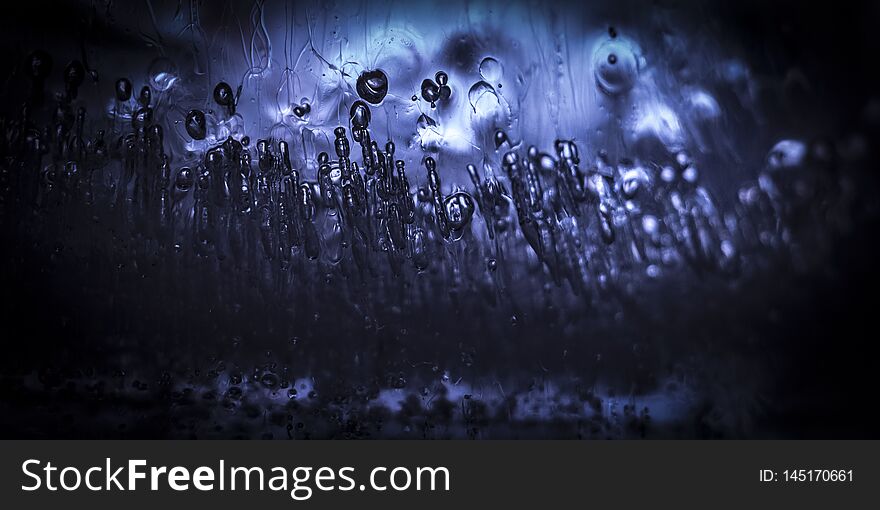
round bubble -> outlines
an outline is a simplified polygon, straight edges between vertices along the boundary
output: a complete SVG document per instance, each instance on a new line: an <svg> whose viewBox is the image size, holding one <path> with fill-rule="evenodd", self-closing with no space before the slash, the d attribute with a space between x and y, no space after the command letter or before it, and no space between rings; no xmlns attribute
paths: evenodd
<svg viewBox="0 0 880 510"><path fill-rule="evenodd" d="M436 101L440 99L440 88L434 81L429 79L424 79L421 85L421 95L424 100L429 102L433 105Z"/></svg>
<svg viewBox="0 0 880 510"><path fill-rule="evenodd" d="M181 191L187 191L193 186L194 182L194 176L192 170L188 167L181 167L178 172L175 179L175 186Z"/></svg>
<svg viewBox="0 0 880 510"><path fill-rule="evenodd" d="M500 81L503 74L503 67L499 61L492 57L486 57L481 61L479 69L480 74L483 79L484 80L490 83L497 83Z"/></svg>
<svg viewBox="0 0 880 510"><path fill-rule="evenodd" d="M365 71L359 75L356 84L356 89L359 96L364 100L372 104L379 105L388 93L388 79L386 74L379 69Z"/></svg>
<svg viewBox="0 0 880 510"><path fill-rule="evenodd" d="M619 39L613 39L603 43L594 51L592 61L593 71L597 85L604 93L611 95L618 95L626 93L633 88L639 77L639 63L633 46L626 41Z"/></svg>
<svg viewBox="0 0 880 510"><path fill-rule="evenodd" d="M449 221L449 226L454 230L460 230L468 224L475 210L474 202L471 196L467 193L463 191L458 191L447 197L444 201L444 206L446 210L446 214Z"/></svg>

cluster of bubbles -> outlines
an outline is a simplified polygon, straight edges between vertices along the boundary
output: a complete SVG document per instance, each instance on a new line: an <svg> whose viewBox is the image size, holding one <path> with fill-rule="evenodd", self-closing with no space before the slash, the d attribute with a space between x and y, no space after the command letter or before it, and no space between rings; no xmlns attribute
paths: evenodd
<svg viewBox="0 0 880 510"><path fill-rule="evenodd" d="M489 157L465 167L470 182L449 182L454 172L426 153L415 170L397 153L394 139L380 145L371 125L372 110L388 95L389 78L382 69L365 70L358 76L347 125L334 128L330 152L293 154L293 140L269 137L252 141L241 131L205 148L190 164L178 164L165 139L169 120L155 116L155 94L175 86L175 67L167 59L153 64L150 81L136 93L129 78L117 79L112 124L101 123L76 96L88 70L76 60L63 68L65 90L56 96L55 110L41 126L52 57L39 50L29 57L30 96L17 117L0 119L4 222L17 222L23 236L61 246L99 267L158 265L171 293L182 293L195 266L215 276L210 291L193 282L200 298L234 310L244 294L269 302L290 300L300 304L321 286L341 313L360 313L375 327L370 311L378 307L429 310L449 305L482 316L481 325L502 319L514 328L536 309L599 309L614 322L625 304L642 299L645 287L663 280L677 284L695 277L733 283L781 262L807 268L820 262L836 233L846 229L849 197L830 168L836 165L833 146L826 141L783 140L772 149L759 178L721 200L701 182L700 162L686 150L678 150L668 158L610 157L604 149L585 155L573 139L557 139L549 152L510 138L504 129L494 129L493 146L481 148ZM635 86L640 60L613 34L592 55L596 87L607 96L623 95ZM496 58L485 57L478 68L483 79L469 88L468 98L475 112L484 94L493 93L503 71ZM420 96L433 107L452 96L448 73L440 71L421 83ZM219 81L210 100L228 117L235 117L241 89ZM209 139L208 113L192 108L182 119L186 134L195 142ZM273 390L283 387L275 370L263 367L250 378ZM300 118L313 107L307 100L293 110Z"/></svg>
<svg viewBox="0 0 880 510"><path fill-rule="evenodd" d="M789 213L800 199L825 186L819 169L832 163L828 144L783 140L770 152L766 171L756 183L741 190L732 209L722 212L711 192L700 184L699 166L687 151L678 151L670 161L621 158L612 162L603 151L583 159L574 140L556 140L551 154L512 140L499 128L494 137L498 168L487 158L481 166L467 165L470 187L459 184L444 189L439 166L431 155L422 158L426 185L412 187L404 160L395 158L395 143L389 139L382 150L370 131L371 105L380 105L388 91L388 76L380 69L364 71L357 79L358 100L351 104L349 126L334 129L334 154L316 154L317 174L310 178L292 164L289 141L262 138L251 148L249 136L230 137L206 150L199 165L175 167L165 147L162 119L154 119L152 93L173 86L172 71L162 71L134 97L132 83L124 77L115 82L116 101L132 111L128 130L114 122L109 142L104 129L87 134L85 107L73 108L86 72L77 60L64 67L65 89L48 126L35 126L30 113L42 104L52 57L39 50L30 56L31 97L18 119L5 119L4 153L14 156L15 170L7 166L6 177L17 184L6 189L21 206L99 207L129 221L124 228L146 247L155 244L164 252L232 260L236 267L270 267L276 279L290 279L294 259L320 260L315 272L338 272L359 285L384 273L403 278L407 263L418 275L434 267L451 268L457 285L489 286L502 295L520 278L517 266L536 267L559 287L566 283L573 294L588 296L631 287L643 274L651 278L685 267L733 276L751 263L745 256L792 242L788 230L798 217ZM596 84L606 94L621 94L631 89L639 61L613 34L594 52ZM421 97L432 105L450 97L449 76L440 70L421 84ZM213 89L213 103L233 117L240 93L223 81ZM193 140L204 141L208 132L205 112L195 108L185 115L185 131ZM479 67L484 80L473 86L491 89L501 72L500 63L488 56ZM348 134L360 147L360 164L352 152ZM447 268L429 274L443 286ZM470 88L472 104L480 93Z"/></svg>

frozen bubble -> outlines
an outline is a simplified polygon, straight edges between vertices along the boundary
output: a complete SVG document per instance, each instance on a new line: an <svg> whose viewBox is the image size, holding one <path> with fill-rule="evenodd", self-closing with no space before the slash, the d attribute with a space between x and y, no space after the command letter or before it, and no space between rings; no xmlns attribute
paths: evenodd
<svg viewBox="0 0 880 510"><path fill-rule="evenodd" d="M686 151L681 151L676 154L676 161L681 168L684 168L690 165L692 161L690 154Z"/></svg>
<svg viewBox="0 0 880 510"><path fill-rule="evenodd" d="M678 116L668 105L658 102L649 102L640 108L640 111L632 130L633 142L641 142L652 140L658 142L668 151L673 152L681 148L684 143L684 131Z"/></svg>
<svg viewBox="0 0 880 510"><path fill-rule="evenodd" d="M697 119L706 121L716 119L721 116L721 108L716 99L710 94L704 90L700 89L690 91L687 95L687 101L691 114Z"/></svg>
<svg viewBox="0 0 880 510"><path fill-rule="evenodd" d="M468 98L471 106L475 114L479 117L490 117L496 113L500 105L500 103L494 88L488 82L481 81L474 84L470 89L468 93Z"/></svg>
<svg viewBox="0 0 880 510"><path fill-rule="evenodd" d="M467 193L463 191L459 191L447 197L444 201L444 205L450 228L454 230L460 230L466 226L470 220L475 210L474 202L471 196Z"/></svg>
<svg viewBox="0 0 880 510"><path fill-rule="evenodd" d="M194 176L192 170L188 167L181 167L176 176L175 182L175 186L181 191L187 191L193 187L194 181Z"/></svg>
<svg viewBox="0 0 880 510"><path fill-rule="evenodd" d="M736 252L735 248L732 242L728 240L724 240L721 244L721 250L724 256L728 259L733 258Z"/></svg>
<svg viewBox="0 0 880 510"><path fill-rule="evenodd" d="M362 72L358 78L356 85L356 89L359 96L364 100L372 104L379 105L388 93L388 79L386 74L380 69L375 69Z"/></svg>
<svg viewBox="0 0 880 510"><path fill-rule="evenodd" d="M350 109L350 119L353 129L362 129L368 127L371 119L371 113L369 107L362 101L355 101Z"/></svg>
<svg viewBox="0 0 880 510"><path fill-rule="evenodd" d="M149 86L143 86L140 91L137 100L139 104L145 107L149 106L152 100L152 94L151 90Z"/></svg>
<svg viewBox="0 0 880 510"><path fill-rule="evenodd" d="M789 168L799 166L803 161L807 152L806 144L797 140L782 140L775 145L770 151L767 158L768 165L774 169Z"/></svg>
<svg viewBox="0 0 880 510"><path fill-rule="evenodd" d="M115 88L116 99L121 102L127 101L131 98L132 92L132 84L128 79L124 78L120 78L116 81Z"/></svg>
<svg viewBox="0 0 880 510"><path fill-rule="evenodd" d="M479 71L482 79L490 83L497 83L500 81L503 74L503 68L499 61L492 57L485 57L480 64Z"/></svg>
<svg viewBox="0 0 880 510"><path fill-rule="evenodd" d="M230 85L225 82L219 82L215 87L213 93L213 97L216 103L221 106L231 106L234 100L233 95L233 91Z"/></svg>
<svg viewBox="0 0 880 510"><path fill-rule="evenodd" d="M185 128L188 134L195 140L203 140L206 136L207 131L205 114L199 110L191 110L187 115L185 121Z"/></svg>
<svg viewBox="0 0 880 510"><path fill-rule="evenodd" d="M424 79L421 85L421 95L424 100L430 102L433 108L437 100L439 100L441 96L440 91L440 87L433 80L429 79Z"/></svg>
<svg viewBox="0 0 880 510"><path fill-rule="evenodd" d="M650 235L653 235L657 233L659 229L659 224L658 220L655 216L651 215L646 215L642 217L642 227L645 232Z"/></svg>
<svg viewBox="0 0 880 510"><path fill-rule="evenodd" d="M619 95L627 92L633 88L639 76L639 63L632 45L626 41L619 39L613 39L603 43L594 51L592 61L593 71L597 84L602 91L610 95Z"/></svg>
<svg viewBox="0 0 880 510"><path fill-rule="evenodd" d="M156 90L162 92L166 91L173 86L179 77L177 66L169 58L163 57L159 57L152 62L149 68L148 73L151 87Z"/></svg>
<svg viewBox="0 0 880 510"><path fill-rule="evenodd" d="M153 116L153 109L149 107L145 107L138 110L132 118L132 126L137 129L149 126L152 122Z"/></svg>
<svg viewBox="0 0 880 510"><path fill-rule="evenodd" d="M509 138L503 130L499 129L494 132L494 140L496 149L506 142L510 144Z"/></svg>
<svg viewBox="0 0 880 510"><path fill-rule="evenodd" d="M633 198L638 193L639 189L649 184L650 180L645 170L640 167L626 170L622 177L621 189L626 198Z"/></svg>

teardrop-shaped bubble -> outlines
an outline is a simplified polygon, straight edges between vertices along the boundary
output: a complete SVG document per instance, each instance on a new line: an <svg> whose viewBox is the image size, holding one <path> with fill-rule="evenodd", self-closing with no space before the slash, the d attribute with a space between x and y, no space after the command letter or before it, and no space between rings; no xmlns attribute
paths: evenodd
<svg viewBox="0 0 880 510"><path fill-rule="evenodd" d="M426 114L421 114L417 121L417 125L420 130L429 128L433 127L437 127L437 122L432 118Z"/></svg>
<svg viewBox="0 0 880 510"><path fill-rule="evenodd" d="M506 142L510 144L509 138L503 130L499 129L494 132L494 140L496 149L500 148L500 146Z"/></svg>
<svg viewBox="0 0 880 510"><path fill-rule="evenodd" d="M480 74L484 81L491 83L497 83L501 80L503 73L503 67L499 61L492 57L485 57L480 64L479 70Z"/></svg>
<svg viewBox="0 0 880 510"><path fill-rule="evenodd" d="M179 78L179 73L177 67L172 60L166 57L158 57L149 65L148 73L150 84L155 90L162 92L169 90Z"/></svg>
<svg viewBox="0 0 880 510"><path fill-rule="evenodd" d="M370 108L362 101L354 101L350 110L350 118L353 129L361 129L369 127L371 116Z"/></svg>
<svg viewBox="0 0 880 510"><path fill-rule="evenodd" d="M195 109L197 110L191 110L187 115L185 121L185 127L188 134L195 140L203 140L206 136L207 129L206 126L206 119L205 115L202 111Z"/></svg>
<svg viewBox="0 0 880 510"><path fill-rule="evenodd" d="M598 87L604 92L610 95L619 95L627 92L633 88L639 76L639 63L632 44L620 39L612 39L602 44L594 51L592 61L593 71Z"/></svg>
<svg viewBox="0 0 880 510"><path fill-rule="evenodd" d="M379 69L375 69L362 72L358 78L356 85L356 89L359 96L366 101L372 104L379 105L388 93L388 79L385 73Z"/></svg>
<svg viewBox="0 0 880 510"><path fill-rule="evenodd" d="M444 202L444 206L449 223L449 227L453 230L461 230L468 224L475 210L474 200L469 194L463 191L458 191L445 198Z"/></svg>

